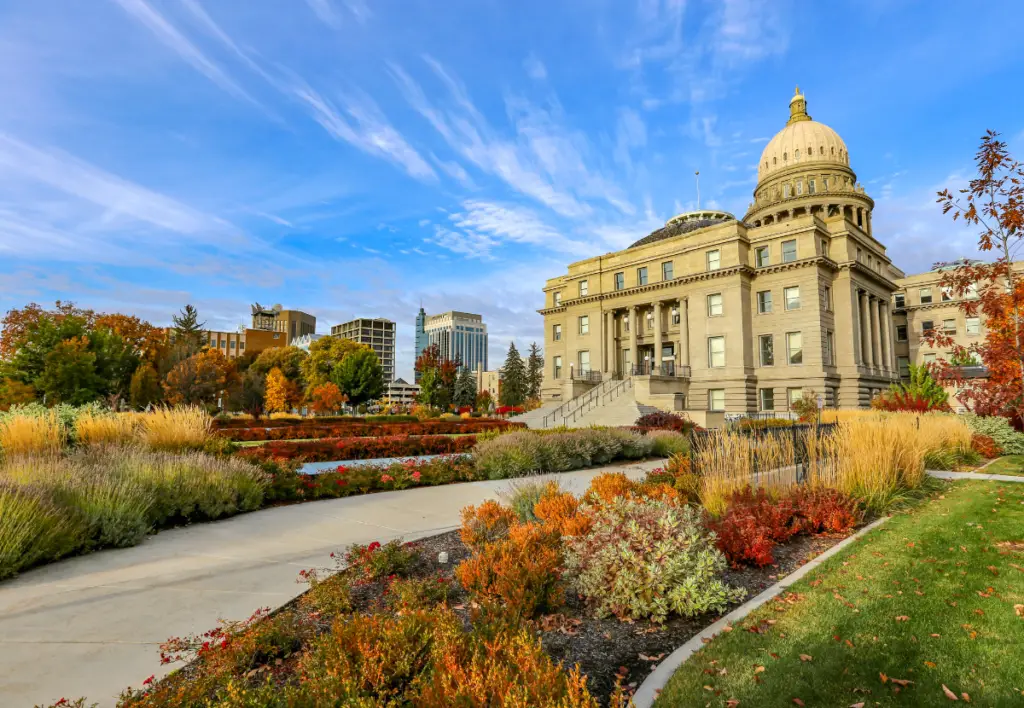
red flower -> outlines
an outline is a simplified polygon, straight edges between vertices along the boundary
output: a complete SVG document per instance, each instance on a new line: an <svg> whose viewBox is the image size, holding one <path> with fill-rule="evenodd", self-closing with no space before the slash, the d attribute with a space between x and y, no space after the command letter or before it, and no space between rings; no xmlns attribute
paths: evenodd
<svg viewBox="0 0 1024 708"><path fill-rule="evenodd" d="M339 479L335 481L338 486L343 486L347 485L347 480Z"/></svg>
<svg viewBox="0 0 1024 708"><path fill-rule="evenodd" d="M378 550L381 546L382 545L378 542L374 541L375 542L370 543L368 547L367 548L368 551L372 552Z"/></svg>
<svg viewBox="0 0 1024 708"><path fill-rule="evenodd" d="M421 473L418 471L416 471L411 474L411 477L414 481L419 482L421 478Z"/></svg>
<svg viewBox="0 0 1024 708"><path fill-rule="evenodd" d="M150 684L154 681L156 675L152 675L146 679L141 685L146 686Z"/></svg>
<svg viewBox="0 0 1024 708"><path fill-rule="evenodd" d="M385 474L381 476L381 482L384 483L389 483L394 481L394 479L391 475L387 474Z"/></svg>

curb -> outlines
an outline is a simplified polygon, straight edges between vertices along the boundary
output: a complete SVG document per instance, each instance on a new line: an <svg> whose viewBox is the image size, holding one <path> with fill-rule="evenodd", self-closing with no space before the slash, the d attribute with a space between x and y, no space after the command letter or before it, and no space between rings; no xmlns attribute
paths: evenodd
<svg viewBox="0 0 1024 708"><path fill-rule="evenodd" d="M651 708L658 695L678 668L705 644L705 639L711 640L727 625L736 623L758 608L762 606L830 558L843 550L860 538L885 523L889 517L882 517L863 528L855 534L840 542L717 621L704 629L670 654L655 669L642 683L632 698L635 708Z"/></svg>

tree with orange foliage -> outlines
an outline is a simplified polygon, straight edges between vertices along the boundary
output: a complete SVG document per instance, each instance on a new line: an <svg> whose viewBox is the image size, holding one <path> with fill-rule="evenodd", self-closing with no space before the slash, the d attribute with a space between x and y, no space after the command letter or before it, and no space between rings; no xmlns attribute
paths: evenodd
<svg viewBox="0 0 1024 708"><path fill-rule="evenodd" d="M271 413L288 411L290 408L289 401L288 380L284 375L280 368L275 367L270 370L266 377L265 394L265 407L267 412Z"/></svg>
<svg viewBox="0 0 1024 708"><path fill-rule="evenodd" d="M983 341L968 346L958 345L952 337L937 330L925 334L925 339L931 346L950 349L952 360L935 365L937 378L958 388L957 399L978 414L1008 416L1020 423L1024 418L1024 282L1011 266L1024 238L1024 165L1013 158L997 133L990 130L983 137L976 159L978 174L956 198L948 188L937 193L944 213L980 228L978 247L982 251L994 251L997 257L991 264L964 260L936 266L945 269L940 285L961 299L959 308L969 317L984 316L986 335ZM965 378L961 363L974 359L988 369L988 378Z"/></svg>
<svg viewBox="0 0 1024 708"><path fill-rule="evenodd" d="M207 349L180 362L168 373L164 385L167 401L172 405L210 404L226 397L229 391L239 384L240 379L233 363L217 349Z"/></svg>
<svg viewBox="0 0 1024 708"><path fill-rule="evenodd" d="M309 398L312 410L318 415L325 415L336 414L341 408L347 398L333 382L328 382L311 388L309 392Z"/></svg>
<svg viewBox="0 0 1024 708"><path fill-rule="evenodd" d="M57 323L69 316L81 319L84 329L90 330L95 320L95 313L91 310L78 308L71 301L67 303L57 300L53 310L45 310L36 303L31 303L20 309L13 309L7 312L0 324L0 359L9 360L30 338L42 319L50 319Z"/></svg>
<svg viewBox="0 0 1024 708"><path fill-rule="evenodd" d="M125 343L130 346L134 353L145 362L155 366L168 347L168 338L166 330L155 326L137 317L116 313L98 315L93 325L95 329L107 329L120 336Z"/></svg>

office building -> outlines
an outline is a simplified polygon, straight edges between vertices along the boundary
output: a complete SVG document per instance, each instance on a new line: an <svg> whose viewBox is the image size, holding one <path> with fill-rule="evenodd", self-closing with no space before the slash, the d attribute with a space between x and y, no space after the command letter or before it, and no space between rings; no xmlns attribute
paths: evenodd
<svg viewBox="0 0 1024 708"><path fill-rule="evenodd" d="M435 344L439 347L442 358L451 361L457 360L463 366L475 371L481 367L486 371L488 363L488 338L487 329L480 315L454 311L450 311L436 315L427 315L421 307L416 320L416 336L415 341L417 358L427 347ZM415 380L420 380L418 371Z"/></svg>
<svg viewBox="0 0 1024 708"><path fill-rule="evenodd" d="M385 382L392 382L395 378L395 343L396 327L395 322L381 318L370 319L366 318L360 318L339 325L331 326L331 336L347 339L370 346L377 355L380 360L384 375Z"/></svg>

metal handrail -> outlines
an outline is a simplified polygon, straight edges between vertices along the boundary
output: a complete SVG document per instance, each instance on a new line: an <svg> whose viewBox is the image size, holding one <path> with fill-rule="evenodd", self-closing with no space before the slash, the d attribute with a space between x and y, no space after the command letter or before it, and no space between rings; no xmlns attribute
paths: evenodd
<svg viewBox="0 0 1024 708"><path fill-rule="evenodd" d="M570 421L575 421L581 412L586 412L596 407L595 402L602 404L618 396L620 391L632 386L632 381L629 377L622 379L608 378L587 392L571 399L545 415L541 422L541 427L546 428L557 419L561 418L563 425Z"/></svg>

